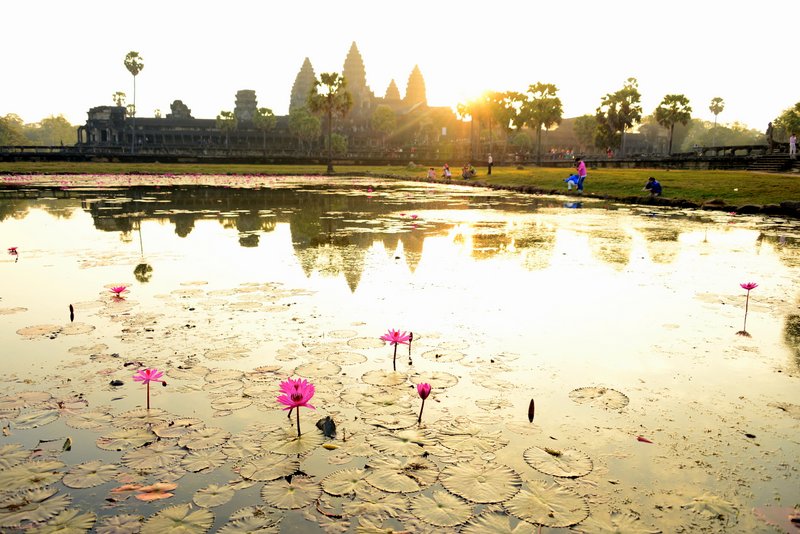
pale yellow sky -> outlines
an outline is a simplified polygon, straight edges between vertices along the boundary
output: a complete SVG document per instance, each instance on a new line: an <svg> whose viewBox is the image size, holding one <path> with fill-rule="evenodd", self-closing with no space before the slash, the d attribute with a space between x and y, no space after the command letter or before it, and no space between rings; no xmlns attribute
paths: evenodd
<svg viewBox="0 0 800 534"><path fill-rule="evenodd" d="M132 102L132 78L122 63L127 51L137 50L146 64L137 79L138 116L152 116L156 108L167 114L171 102L181 98L197 118L213 118L222 110L233 110L236 90L254 89L260 105L286 115L291 88L305 57L309 57L316 73L340 71L352 41L356 42L366 66L368 85L381 97L393 78L403 95L412 67L418 64L426 82L429 105L454 105L486 89L523 91L536 81L556 84L566 118L594 112L603 96L620 88L628 77L638 78L644 114L650 114L666 94L683 94L689 98L695 118L714 120L708 108L712 97L720 96L726 102L719 123L742 122L758 130L800 100L797 77L789 74L797 47L780 14L797 13L797 3L779 0L762 9L713 0L658 3L634 0L536 2L500 0L490 2L410 0L394 4L351 0L290 2L235 0L210 4L180 0L117 3L95 0L72 2L44 0L5 2L2 8L4 44L0 51L3 74L0 86L0 115L15 113L31 123L53 114L63 114L74 124L84 123L89 107L112 104L111 94L122 90Z"/></svg>

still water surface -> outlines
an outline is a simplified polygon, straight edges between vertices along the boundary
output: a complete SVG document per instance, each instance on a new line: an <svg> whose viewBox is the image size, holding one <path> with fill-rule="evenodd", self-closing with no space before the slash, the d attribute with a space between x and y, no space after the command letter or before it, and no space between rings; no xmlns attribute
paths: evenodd
<svg viewBox="0 0 800 534"><path fill-rule="evenodd" d="M198 511L196 530L249 531L257 521L266 532L371 532L370 528L478 532L526 519L548 531L602 532L603 526L633 525L629 531L775 531L761 518L800 503L796 458L800 457L800 224L794 221L692 211L654 209L427 184L357 179L285 179L168 187L146 183L121 188L122 177L105 177L101 186L11 186L0 189L0 247L18 247L0 261L0 342L4 364L0 480L14 480L4 500L41 486L72 504L26 504L38 514L13 515L14 505L0 503L0 527L68 520L69 510L99 530L130 515L156 531L160 513ZM516 475L494 475L513 489L502 501L488 502L446 486L453 468L499 464ZM315 411L302 409L303 438L320 442L292 444L294 427L274 400L286 376L303 376L316 384ZM130 379L140 365L164 370L169 386L152 391L151 405L165 413L142 417L146 391ZM178 484L170 498L148 502L111 491L126 484L146 485L164 481ZM117 468L89 489L62 476L95 459ZM402 344L392 373L393 349L377 339L390 328L414 332L411 363ZM425 457L429 479L408 474L420 466L395 469L387 486L375 464ZM194 418L187 430L208 440L196 447L178 435L153 433L153 426ZM332 479L349 469L366 479L342 495L331 489ZM253 464L274 465L273 456L300 462L289 470L253 475ZM328 414L339 430L325 449L314 423ZM421 427L415 425L420 402L413 384L432 383ZM47 459L52 479L43 483L20 467ZM142 441L106 447L131 427L145 433ZM742 336L746 292L739 284L752 281L746 328L751 337ZM536 501L570 513L536 516ZM113 299L109 286L128 285L124 300ZM308 499L287 504L284 493L307 492ZM445 520L433 513L438 507L454 511ZM527 420L531 398L535 401L535 421ZM284 440L291 454L273 449ZM550 460L566 470L554 476Z"/></svg>

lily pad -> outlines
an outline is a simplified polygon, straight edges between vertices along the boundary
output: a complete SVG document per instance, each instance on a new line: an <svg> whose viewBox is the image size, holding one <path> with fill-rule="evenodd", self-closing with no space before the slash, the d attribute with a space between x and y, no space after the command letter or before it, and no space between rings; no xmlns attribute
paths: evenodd
<svg viewBox="0 0 800 534"><path fill-rule="evenodd" d="M80 510L74 509L69 509L63 511L48 521L44 525L30 529L26 532L36 534L50 534L54 533L65 534L83 534L89 531L93 527L96 520L96 514L89 512L84 513Z"/></svg>
<svg viewBox="0 0 800 534"><path fill-rule="evenodd" d="M459 361L465 357L464 353L458 350L454 350L442 348L439 348L423 352L421 356L429 360L445 363L451 363Z"/></svg>
<svg viewBox="0 0 800 534"><path fill-rule="evenodd" d="M381 433L368 436L368 442L376 449L386 454L405 456L411 456L422 455L426 452L425 447L433 444L433 440L423 432L417 429L408 429L390 433Z"/></svg>
<svg viewBox="0 0 800 534"><path fill-rule="evenodd" d="M149 443L156 441L157 436L150 431L143 428L130 428L116 431L97 439L95 444L101 449L111 451L125 451L141 447Z"/></svg>
<svg viewBox="0 0 800 534"><path fill-rule="evenodd" d="M583 387L572 390L568 396L575 402L581 404L588 404L592 406L597 407L616 410L621 409L628 405L629 401L628 397L624 394L616 390L603 387Z"/></svg>
<svg viewBox="0 0 800 534"><path fill-rule="evenodd" d="M181 460L181 466L191 472L209 472L224 464L229 459L222 451L213 449L207 449L205 450L198 450L192 451Z"/></svg>
<svg viewBox="0 0 800 534"><path fill-rule="evenodd" d="M427 383L431 385L433 389L443 389L451 387L458 383L458 377L450 373L439 371L424 371L426 372L416 373L410 376L409 379L413 384Z"/></svg>
<svg viewBox="0 0 800 534"><path fill-rule="evenodd" d="M274 519L267 517L261 517L251 516L240 520L230 521L219 530L216 534L280 534L280 529L279 524Z"/></svg>
<svg viewBox="0 0 800 534"><path fill-rule="evenodd" d="M367 384L379 386L396 386L406 383L407 377L405 374L395 371L372 370L374 371L369 371L362 375L362 381Z"/></svg>
<svg viewBox="0 0 800 534"><path fill-rule="evenodd" d="M347 341L347 345L353 348L357 349L361 349L380 348L385 346L384 342L377 337L373 338L369 337L359 337L357 338L350 339Z"/></svg>
<svg viewBox="0 0 800 534"><path fill-rule="evenodd" d="M271 506L281 509L297 509L305 507L315 501L319 496L321 492L320 485L312 480L310 477L298 476L294 476L289 480L286 478L281 478L265 484L261 492L262 499Z"/></svg>
<svg viewBox="0 0 800 534"><path fill-rule="evenodd" d="M268 481L273 480L290 475L299 469L299 461L295 458L273 454L267 454L251 462L244 464L239 470L240 475L247 479L259 481Z"/></svg>
<svg viewBox="0 0 800 534"><path fill-rule="evenodd" d="M57 420L60 415L60 411L53 409L42 409L38 410L34 410L20 415L14 420L14 426L19 429L32 429L49 424Z"/></svg>
<svg viewBox="0 0 800 534"><path fill-rule="evenodd" d="M505 508L514 516L529 522L550 527L566 527L574 525L585 519L589 514L589 506L585 499L576 493L557 484L538 481L529 481L515 497L504 503Z"/></svg>
<svg viewBox="0 0 800 534"><path fill-rule="evenodd" d="M211 484L206 487L198 490L194 495L192 501L198 506L205 508L209 508L222 505L228 502L234 497L235 493L234 488L228 485L223 485Z"/></svg>
<svg viewBox="0 0 800 534"><path fill-rule="evenodd" d="M181 437L191 432L196 429L205 426L202 420L194 418L182 418L164 422L152 428L153 432L162 439L175 438Z"/></svg>
<svg viewBox="0 0 800 534"><path fill-rule="evenodd" d="M73 322L75 323L70 323L61 328L60 334L67 335L75 335L86 334L91 332L96 329L93 325L77 322Z"/></svg>
<svg viewBox="0 0 800 534"><path fill-rule="evenodd" d="M118 514L120 515L111 516L103 518L96 528L96 534L135 534L139 532L142 525L143 517L138 515L128 514Z"/></svg>
<svg viewBox="0 0 800 534"><path fill-rule="evenodd" d="M325 356L326 360L338 365L353 365L366 362L368 358L362 354L356 352L340 351L331 353Z"/></svg>
<svg viewBox="0 0 800 534"><path fill-rule="evenodd" d="M44 487L57 482L62 479L63 475L59 470L66 466L62 462L56 461L32 461L19 464L4 470L0 471L0 487L4 492L23 491Z"/></svg>
<svg viewBox="0 0 800 534"><path fill-rule="evenodd" d="M171 416L164 410L156 408L147 409L145 408L140 408L120 414L114 417L114 425L127 429L132 428L144 428L148 430L154 426L160 425L166 422Z"/></svg>
<svg viewBox="0 0 800 534"><path fill-rule="evenodd" d="M535 469L546 474L559 477L567 477L571 478L583 476L591 472L593 468L593 464L590 458L583 452L573 449L552 449L545 447L534 446L524 451L524 458L529 465Z"/></svg>
<svg viewBox="0 0 800 534"><path fill-rule="evenodd" d="M341 367L333 362L325 360L311 362L296 366L295 373L299 376L308 378L337 376L341 371Z"/></svg>
<svg viewBox="0 0 800 534"><path fill-rule="evenodd" d="M367 482L377 488L390 493L404 493L418 491L427 487L434 483L438 476L438 469L434 463L422 457L406 458L381 457L369 460L367 465L368 473L366 477Z"/></svg>
<svg viewBox="0 0 800 534"><path fill-rule="evenodd" d="M3 470L18 464L27 459L30 453L19 444L17 443L7 443L9 444L0 445L0 469Z"/></svg>
<svg viewBox="0 0 800 534"><path fill-rule="evenodd" d="M321 486L324 491L330 495L339 496L351 494L355 492L358 487L364 483L364 479L367 473L366 469L357 468L352 469L346 469L334 472L325 477L321 482Z"/></svg>
<svg viewBox="0 0 800 534"><path fill-rule="evenodd" d="M324 441L324 435L316 429L312 427L312 429L307 430L298 437L295 428L282 429L278 432L267 442L262 445L266 450L274 453L288 455L304 455L318 448ZM306 429L310 426L306 424Z"/></svg>
<svg viewBox="0 0 800 534"><path fill-rule="evenodd" d="M411 427L417 424L418 419L418 415L413 413L398 413L396 414L383 414L364 417L364 422L372 425L382 427L391 430L397 430Z"/></svg>
<svg viewBox="0 0 800 534"><path fill-rule="evenodd" d="M197 450L217 447L223 445L231 435L229 432L221 428L209 427L195 429L191 432L179 438L179 445L193 450Z"/></svg>
<svg viewBox="0 0 800 534"><path fill-rule="evenodd" d="M63 494L56 495L57 489L38 489L14 494L0 500L0 527L10 529L37 523L41 523L55 516L68 507L71 501L70 496Z"/></svg>
<svg viewBox="0 0 800 534"><path fill-rule="evenodd" d="M63 419L66 425L77 429L99 429L110 425L113 421L113 417L111 414L103 412L78 412L76 413L66 414Z"/></svg>
<svg viewBox="0 0 800 534"><path fill-rule="evenodd" d="M42 324L38 325L34 325L22 328L16 331L18 335L30 338L42 336L55 336L60 332L62 328L60 325L46 324Z"/></svg>
<svg viewBox="0 0 800 534"><path fill-rule="evenodd" d="M420 519L430 524L441 527L452 527L463 523L471 517L472 513L472 508L467 502L456 496L444 491L434 491L431 495L421 494L412 499L411 504L411 510L414 515Z"/></svg>
<svg viewBox="0 0 800 534"><path fill-rule="evenodd" d="M631 514L616 512L610 514L606 513L600 518L596 513L590 516L573 529L583 534L612 534L616 533L627 534L659 534L663 531L656 529L652 529L640 523L639 518Z"/></svg>
<svg viewBox="0 0 800 534"><path fill-rule="evenodd" d="M490 462L485 464L469 463L450 465L445 468L440 477L441 484L449 491L472 502L485 504L502 502L514 496L519 490L523 482L519 474L507 466Z"/></svg>
<svg viewBox="0 0 800 534"><path fill-rule="evenodd" d="M131 469L143 471L148 471L161 470L178 463L186 455L186 451L177 447L173 444L167 441L161 441L148 446L129 451L121 459L122 464Z"/></svg>
<svg viewBox="0 0 800 534"><path fill-rule="evenodd" d="M408 503L406 498L401 494L374 492L375 493L361 495L358 499L346 501L342 506L344 514L349 517L369 518L379 522L389 518L396 518L408 513Z"/></svg>
<svg viewBox="0 0 800 534"><path fill-rule="evenodd" d="M486 512L471 519L460 531L464 534L484 534L488 533L497 534L532 534L535 530L536 526L525 521L520 521L514 526L512 526L512 521L510 516L495 512Z"/></svg>
<svg viewBox="0 0 800 534"><path fill-rule="evenodd" d="M64 476L62 480L63 484L71 488L87 488L97 486L105 483L111 480L117 475L119 471L116 465L107 463L101 460L93 460L75 466L68 471Z"/></svg>
<svg viewBox="0 0 800 534"><path fill-rule="evenodd" d="M737 515L737 510L734 504L716 495L709 493L705 493L694 498L688 503L682 505L682 508L693 510L694 512L714 518L726 519L726 521L735 520Z"/></svg>
<svg viewBox="0 0 800 534"><path fill-rule="evenodd" d="M214 517L213 513L206 509L194 510L190 504L181 504L164 509L147 519L142 526L140 534L201 534L207 532L212 526L214 521Z"/></svg>

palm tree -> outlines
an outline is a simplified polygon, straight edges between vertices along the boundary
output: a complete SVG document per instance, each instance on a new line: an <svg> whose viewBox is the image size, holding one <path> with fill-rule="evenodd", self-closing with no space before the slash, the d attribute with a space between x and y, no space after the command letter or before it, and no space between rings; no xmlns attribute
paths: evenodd
<svg viewBox="0 0 800 534"><path fill-rule="evenodd" d="M227 150L229 147L229 136L230 132L235 131L238 125L238 121L234 113L230 111L221 111L216 118L216 127L225 132L225 145Z"/></svg>
<svg viewBox="0 0 800 534"><path fill-rule="evenodd" d="M691 118L692 107L689 104L688 98L681 94L667 94L655 111L655 117L657 122L664 127L669 129L669 142L668 155L672 154L672 145L674 129L675 124L680 123L685 126Z"/></svg>
<svg viewBox="0 0 800 534"><path fill-rule="evenodd" d="M308 107L314 113L324 114L327 119L327 133L328 157L327 172L331 175L334 171L332 153L332 128L334 116L345 116L352 106L352 96L346 89L346 80L337 73L322 73L319 80L316 80L308 98ZM321 85L325 87L325 92L321 94L318 90Z"/></svg>
<svg viewBox="0 0 800 534"><path fill-rule="evenodd" d="M538 82L528 87L528 97L522 106L521 112L526 122L537 133L537 162L541 166L541 136L542 128L548 129L552 126L561 123L563 110L560 98L556 96L558 90L555 85Z"/></svg>
<svg viewBox="0 0 800 534"><path fill-rule="evenodd" d="M262 148L265 156L266 156L266 133L274 128L277 120L273 112L270 108L261 107L257 109L253 119L256 128L262 131L263 137L263 144Z"/></svg>
<svg viewBox="0 0 800 534"><path fill-rule="evenodd" d="M712 135L712 145L716 147L716 141L715 139L717 123L717 118L718 114L724 110L724 100L720 97L714 97L711 101L709 109L715 117L713 134Z"/></svg>
<svg viewBox="0 0 800 534"><path fill-rule="evenodd" d="M133 112L133 121L132 126L133 130L132 141L132 146L131 153L135 152L135 139L136 135L135 124L136 89L136 77L143 68L144 66L142 57L135 51L130 51L126 56L124 60L124 64L127 70L132 74L134 83Z"/></svg>

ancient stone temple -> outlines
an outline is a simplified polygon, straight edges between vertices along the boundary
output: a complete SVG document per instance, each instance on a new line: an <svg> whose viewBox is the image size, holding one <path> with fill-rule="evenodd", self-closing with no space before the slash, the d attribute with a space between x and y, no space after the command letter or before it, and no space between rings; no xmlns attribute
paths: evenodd
<svg viewBox="0 0 800 534"><path fill-rule="evenodd" d="M416 64L410 75L408 80L405 99L404 100L407 105L412 107L418 105L427 106L427 102L425 84L423 77L418 66Z"/></svg>
<svg viewBox="0 0 800 534"><path fill-rule="evenodd" d="M308 57L306 57L293 85L291 92L289 110L306 106L307 100L310 92L314 86L316 79L316 75Z"/></svg>
<svg viewBox="0 0 800 534"><path fill-rule="evenodd" d="M256 92L253 90L239 90L236 95L234 114L240 125L252 124L257 111L257 103Z"/></svg>

